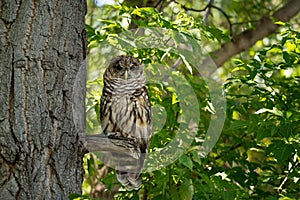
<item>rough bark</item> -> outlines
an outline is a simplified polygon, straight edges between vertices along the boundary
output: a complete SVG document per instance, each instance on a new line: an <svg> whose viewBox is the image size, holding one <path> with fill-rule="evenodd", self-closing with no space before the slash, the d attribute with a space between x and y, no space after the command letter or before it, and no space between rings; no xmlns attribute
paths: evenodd
<svg viewBox="0 0 300 200"><path fill-rule="evenodd" d="M28 0L24 1L18 0L0 0L0 137L0 199L68 199L69 193L81 193L81 185L83 178L83 171L82 158L84 154L84 148L80 140L79 133L84 131L84 120L85 70L85 58L86 42L84 16L86 12L86 2L82 0L75 1L53 0Z"/></svg>
<svg viewBox="0 0 300 200"><path fill-rule="evenodd" d="M86 140L87 144L86 146L88 151L91 152L101 151L102 152L115 152L119 153L121 152L124 154L129 155L134 157L137 153L139 153L135 146L134 141L126 140L128 139L109 138L103 134L97 134L95 135L86 135Z"/></svg>

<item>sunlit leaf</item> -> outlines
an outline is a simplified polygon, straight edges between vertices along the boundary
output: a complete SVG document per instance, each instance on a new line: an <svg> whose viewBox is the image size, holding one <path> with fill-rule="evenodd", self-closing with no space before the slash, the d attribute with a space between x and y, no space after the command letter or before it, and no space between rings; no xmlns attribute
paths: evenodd
<svg viewBox="0 0 300 200"><path fill-rule="evenodd" d="M259 110L255 112L255 114L259 114L268 112L278 116L281 116L282 118L283 114L282 111L279 110L275 107L274 106L272 110L270 109L265 108L259 109Z"/></svg>

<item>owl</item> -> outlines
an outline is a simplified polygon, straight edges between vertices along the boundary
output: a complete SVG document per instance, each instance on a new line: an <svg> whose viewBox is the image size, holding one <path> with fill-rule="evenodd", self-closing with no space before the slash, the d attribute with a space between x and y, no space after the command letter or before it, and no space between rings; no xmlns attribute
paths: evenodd
<svg viewBox="0 0 300 200"><path fill-rule="evenodd" d="M115 137L127 139L134 141L134 148L138 150L138 156L133 157L119 153L112 153L108 155L104 155L105 162L110 162L107 160L114 160L116 173L118 181L129 190L135 189L139 189L142 183L141 178L141 174L143 167L151 136L151 106L145 84L146 80L143 66L138 59L131 56L126 56L122 55L114 58L110 63L104 74L104 86L101 99L100 108L100 117L103 133L111 137Z"/></svg>

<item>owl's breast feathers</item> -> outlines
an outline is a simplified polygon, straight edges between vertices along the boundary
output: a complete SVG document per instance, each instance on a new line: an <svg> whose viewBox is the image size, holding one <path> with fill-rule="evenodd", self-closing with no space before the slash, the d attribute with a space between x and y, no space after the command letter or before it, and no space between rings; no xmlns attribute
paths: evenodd
<svg viewBox="0 0 300 200"><path fill-rule="evenodd" d="M129 137L137 139L141 142L140 145L141 149L146 151L149 142L151 131L151 107L148 95L145 86L136 89L126 90L125 86L121 91L119 87L114 90L110 90L103 89L103 95L101 101L106 101L106 103L101 103L102 105L106 105L110 109L101 108L100 114L104 133L111 132L120 132L123 137Z"/></svg>

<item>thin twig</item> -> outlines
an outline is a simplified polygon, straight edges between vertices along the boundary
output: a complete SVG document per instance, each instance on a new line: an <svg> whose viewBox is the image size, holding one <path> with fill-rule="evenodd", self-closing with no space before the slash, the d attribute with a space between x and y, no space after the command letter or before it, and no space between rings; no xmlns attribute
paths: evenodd
<svg viewBox="0 0 300 200"><path fill-rule="evenodd" d="M186 11L202 12L207 11L204 17L204 23L207 19L207 18L209 14L210 16L211 8L213 8L217 10L222 13L225 17L229 25L230 38L232 39L232 23L229 17L226 12L222 9L212 4L215 1L211 0L205 7L206 8L200 9L189 8L184 5L180 3L175 0L173 2L178 4Z"/></svg>
<svg viewBox="0 0 300 200"><path fill-rule="evenodd" d="M184 5L180 3L175 0L172 1L177 4L178 4L186 11L187 11L202 12L206 10L207 9L207 5L205 8L201 9L196 9L187 7Z"/></svg>
<svg viewBox="0 0 300 200"><path fill-rule="evenodd" d="M291 173L297 168L298 168L298 167L300 163L299 163L297 159L290 168L287 173L280 185L277 190L278 193L281 193L283 190L284 185L285 185L288 180ZM297 154L295 153L293 157Z"/></svg>
<svg viewBox="0 0 300 200"><path fill-rule="evenodd" d="M225 11L218 7L213 5L209 5L213 8L216 9L222 13L225 17L229 25L230 37L231 40L232 38L232 25L231 21L229 17L226 13Z"/></svg>
<svg viewBox="0 0 300 200"><path fill-rule="evenodd" d="M160 4L164 1L163 0L159 0L154 6L154 8L157 8L159 5Z"/></svg>
<svg viewBox="0 0 300 200"><path fill-rule="evenodd" d="M209 5L208 3L207 8L208 8L205 14L203 19L203 23L205 24L208 18L211 13L211 8L210 4L211 6L214 2L214 0L210 0Z"/></svg>

